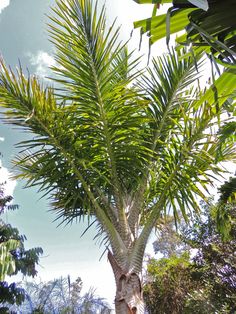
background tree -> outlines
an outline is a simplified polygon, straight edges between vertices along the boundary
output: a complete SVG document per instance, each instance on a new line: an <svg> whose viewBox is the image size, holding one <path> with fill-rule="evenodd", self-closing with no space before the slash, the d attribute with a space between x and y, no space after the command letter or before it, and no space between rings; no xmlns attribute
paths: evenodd
<svg viewBox="0 0 236 314"><path fill-rule="evenodd" d="M181 232L176 231L176 226L175 222L174 217L169 215L169 216L164 217L159 219L156 228L156 239L153 243L153 247L155 254L159 253L163 255L163 257L168 258L172 256L172 255L179 256L184 252L187 251L187 246L183 241L181 237ZM185 224L186 223L182 222L182 226L178 226L178 229L182 229L182 228Z"/></svg>
<svg viewBox="0 0 236 314"><path fill-rule="evenodd" d="M230 217L230 230L228 240L224 241L217 229L216 205L203 205L204 209L202 217L196 216L192 225L182 233L182 240L192 249L196 251L194 257L190 259L189 250L183 253L179 256L173 254L167 258L162 258L158 260L150 259L148 266L148 270L147 283L144 289L148 311L153 314L164 313L222 313L234 313L236 309L235 304L236 300L235 296L236 280L236 259L235 255L236 245L236 239L235 228L236 224L235 205L231 203L231 208L228 213Z"/></svg>
<svg viewBox="0 0 236 314"><path fill-rule="evenodd" d="M50 33L56 49L55 58L57 63L52 69L57 76L53 80L58 84L55 90L49 86L45 88L35 77L25 77L21 68L15 73L1 63L0 84L0 104L4 108L5 122L19 126L33 133L32 139L20 143L23 151L15 160L19 173L18 178L26 179L26 186L38 185L50 197L52 206L59 217L68 222L86 215L95 217L97 222L97 234L105 242L108 249L108 258L113 270L116 282L116 294L115 305L117 313L143 313L144 309L140 276L145 248L151 232L161 213L172 209L177 221L179 211L187 219L187 210L200 210L195 197L205 198L207 185L212 179L212 173L216 175L222 172L218 163L235 157L233 145L222 146L222 154L216 158L218 143L217 129L221 126L220 116L225 112L225 103L234 90L236 77L232 78L229 72L224 72L214 84L218 89L217 100L213 89L202 91L193 85L198 76L195 67L195 61L190 58L180 58L175 52L153 61L152 68L148 68L144 76L136 67L138 62L132 54L128 53L127 47L118 41L118 31L113 25L107 29L104 8L98 13L97 5L87 0L68 0L67 2L57 1L51 18Z"/></svg>
<svg viewBox="0 0 236 314"><path fill-rule="evenodd" d="M41 248L35 248L27 250L25 249L24 244L26 237L22 235L20 235L18 229L14 228L9 224L7 224L0 218L0 302L1 304L0 309L0 313L9 313L8 310L10 304L20 304L24 301L25 297L25 292L22 288L17 286L15 282L9 284L9 283L5 281L6 276L12 276L18 273L22 273L23 275L32 276L34 277L37 273L36 268L35 268L39 261L39 257L43 252ZM12 200L12 196L4 196L3 184L0 188L0 214L4 214L4 210L15 209L17 206L7 204Z"/></svg>
<svg viewBox="0 0 236 314"><path fill-rule="evenodd" d="M201 284L198 280L194 280L193 275L192 263L190 261L189 252L184 252L180 256L172 255L167 258L162 258L158 260L152 258L148 261L146 281L144 288L144 297L148 313L153 314L163 313L164 314L178 314L183 313L184 306L189 293L201 288Z"/></svg>
<svg viewBox="0 0 236 314"><path fill-rule="evenodd" d="M51 281L38 283L34 282L24 282L20 285L24 288L27 296L25 299L24 303L19 306L11 307L11 310L15 310L16 312L25 313L52 314L50 313L61 314L71 313L78 314L108 314L112 312L105 300L97 296L94 289L91 289L83 295L81 293L82 285L82 281L79 277L72 283L69 275L67 278L59 278Z"/></svg>

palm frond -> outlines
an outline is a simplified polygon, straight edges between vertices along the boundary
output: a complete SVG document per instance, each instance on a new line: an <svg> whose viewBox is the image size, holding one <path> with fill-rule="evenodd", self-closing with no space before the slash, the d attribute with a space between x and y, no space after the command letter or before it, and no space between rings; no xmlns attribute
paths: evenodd
<svg viewBox="0 0 236 314"><path fill-rule="evenodd" d="M235 11L235 0L228 0L223 2L220 0L211 0L192 2L188 0L177 0L173 1L167 0L161 0L156 2L159 4L170 3L174 4L168 10L166 14L156 15L156 11L150 18L134 22L134 28L140 28L141 35L145 33L148 35L150 44L151 45L160 39L166 37L167 45L169 41L170 35L185 30L185 33L177 38L176 41L180 46L188 46L191 44L193 52L204 52L212 55L218 63L229 68L235 68L236 55L235 38L236 34ZM139 3L152 3L154 2L143 0L135 1Z"/></svg>
<svg viewBox="0 0 236 314"><path fill-rule="evenodd" d="M224 173L224 169L217 164L218 161L227 160L234 160L235 156L235 147L233 143L224 148L220 159L216 160L219 142L218 125L218 116L225 115L224 102L230 95L225 87L225 93L222 92L217 111L214 105L216 100L212 95L212 87L204 94L197 88L193 90L193 94L185 93L186 84L180 85L179 93L175 88L169 88L168 83L168 78L171 77L173 82L175 82L171 75L172 73L166 71L161 72L162 67L160 65L160 72L165 78L163 84L160 84L160 79L158 75L152 79L151 83L147 85L151 92L152 98L151 106L158 108L154 116L155 110L150 111L157 124L157 129L153 121L152 129L158 132L162 126L162 132L158 133L159 139L155 139L157 145L154 145L155 153L154 157L150 160L151 168L149 164L146 189L144 193L142 218L143 228L139 237L135 244L130 261L131 268L136 271L142 266L142 259L148 238L152 229L161 213L167 213L169 210L177 220L179 211L185 219L188 220L188 212L192 210L199 212L200 210L197 198L206 200L208 193L209 186ZM168 90L172 92L171 102L165 101ZM222 83L222 76L215 83L216 86ZM189 82L194 81L194 76L189 80ZM177 72L177 69L171 70ZM168 109L166 111L161 108ZM165 87L167 91L165 94ZM163 98L163 105L161 102Z"/></svg>
<svg viewBox="0 0 236 314"><path fill-rule="evenodd" d="M96 216L108 234L111 242L119 242L116 247L124 253L126 250L119 234L120 228L124 228L126 235L129 231L122 200L122 193L131 188L133 184L137 184L148 151L143 143L143 137L144 129L138 127L145 119L146 106L142 101L136 102L137 92L129 85L137 73L134 69L137 60L131 59L132 55L128 54L125 45L117 44L118 29L114 30L114 24L107 32L105 28L105 12L103 7L100 14L97 13L97 5L93 6L91 1L73 0L64 3L57 0L57 7L53 9L57 17L51 17L52 23L56 22L57 26L51 24L51 36L57 49L55 58L58 64L53 69L58 76L54 79L59 86L56 91L58 95L54 96L52 89L43 87L35 77L27 78L23 75L23 70L19 69L16 75L2 63L0 94L0 100L3 107L8 108L4 113L8 123L14 124L37 134L33 139L21 143L22 154L16 158L15 164L20 171L19 177L27 179L27 186L39 185L46 194L50 192L53 207L61 218L71 220L76 217L81 217L86 214L93 215L96 211ZM124 222L118 224L117 217Z"/></svg>

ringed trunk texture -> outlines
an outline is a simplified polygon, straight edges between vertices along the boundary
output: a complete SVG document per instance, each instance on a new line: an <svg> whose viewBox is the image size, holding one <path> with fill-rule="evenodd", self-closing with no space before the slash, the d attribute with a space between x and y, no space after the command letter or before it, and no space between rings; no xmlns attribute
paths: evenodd
<svg viewBox="0 0 236 314"><path fill-rule="evenodd" d="M144 314L144 306L142 286L139 274L134 272L128 273L119 266L111 252L109 250L108 255L108 259L112 267L115 278L116 284L115 310L116 314Z"/></svg>

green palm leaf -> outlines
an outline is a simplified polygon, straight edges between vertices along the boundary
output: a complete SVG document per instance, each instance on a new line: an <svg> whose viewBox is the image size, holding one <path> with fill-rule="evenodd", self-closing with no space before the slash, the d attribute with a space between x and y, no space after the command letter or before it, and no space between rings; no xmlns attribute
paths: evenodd
<svg viewBox="0 0 236 314"><path fill-rule="evenodd" d="M160 39L166 37L167 45L169 42L170 35L181 31L185 29L185 34L180 36L175 40L179 45L184 46L191 44L192 48L196 53L199 51L212 54L217 62L227 67L235 67L236 50L235 43L236 30L235 17L235 0L228 0L223 2L219 0L215 1L211 0L197 1L199 0L181 0L171 1L167 0L153 1L141 1L135 1L139 3L156 3L156 5L173 2L173 6L169 8L166 14L158 15L156 17L156 6L152 17L142 20L134 22L134 28L140 28L141 34L146 33L148 36L151 45Z"/></svg>

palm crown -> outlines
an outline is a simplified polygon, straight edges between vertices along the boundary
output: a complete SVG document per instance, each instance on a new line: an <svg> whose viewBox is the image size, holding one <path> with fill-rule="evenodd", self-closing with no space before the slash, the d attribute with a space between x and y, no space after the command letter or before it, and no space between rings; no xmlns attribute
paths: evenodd
<svg viewBox="0 0 236 314"><path fill-rule="evenodd" d="M153 65L144 73L137 70L138 59L128 52L127 47L118 41L118 31L113 24L107 31L104 7L98 14L97 5L87 0L69 0L66 2L58 1L51 20L50 29L51 39L56 48L55 58L57 65L53 67L55 87L44 87L36 77L25 77L21 68L16 74L1 63L0 86L0 103L4 107L5 121L25 129L33 134L32 139L19 143L23 150L15 161L19 172L18 176L27 180L27 186L39 185L41 190L50 195L54 210L66 221L86 215L95 216L100 227L100 231L105 233L115 259L112 263L117 270L118 266L127 273L140 272L145 247L151 231L160 215L171 208L177 220L179 210L186 219L188 209L198 210L197 196L204 199L207 189L207 185L221 170L216 163L234 158L233 144L221 144L221 154L216 154L219 147L217 132L220 123L219 118L224 111L224 104L235 87L235 78L231 74L229 69L215 82L214 87L217 91L217 100L214 88L203 92L193 84L199 75L195 67L195 60L184 58L174 52L153 60Z"/></svg>

